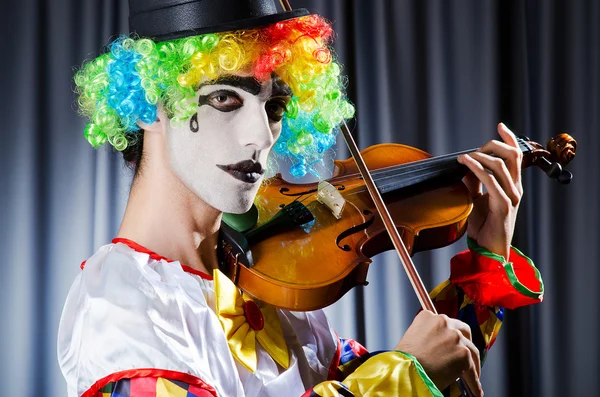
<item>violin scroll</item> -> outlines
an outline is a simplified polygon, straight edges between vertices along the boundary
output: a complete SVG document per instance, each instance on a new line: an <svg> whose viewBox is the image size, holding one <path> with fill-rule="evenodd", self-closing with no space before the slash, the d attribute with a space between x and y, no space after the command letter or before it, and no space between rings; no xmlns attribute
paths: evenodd
<svg viewBox="0 0 600 397"><path fill-rule="evenodd" d="M577 146L576 140L566 133L562 133L549 140L546 148L539 144L530 140L526 137L521 137L519 142L525 145L522 149L524 154L523 167L534 165L542 169L550 178L555 179L562 184L569 184L573 177L571 172L563 169L570 161L574 159Z"/></svg>
<svg viewBox="0 0 600 397"><path fill-rule="evenodd" d="M562 133L549 140L547 148L551 155L551 160L559 163L564 166L574 159L577 146L576 140L566 133Z"/></svg>

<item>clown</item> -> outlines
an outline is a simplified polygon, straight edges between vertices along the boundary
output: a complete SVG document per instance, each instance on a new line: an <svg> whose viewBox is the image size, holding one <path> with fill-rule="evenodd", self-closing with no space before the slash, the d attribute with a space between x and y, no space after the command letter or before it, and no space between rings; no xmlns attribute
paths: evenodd
<svg viewBox="0 0 600 397"><path fill-rule="evenodd" d="M301 176L318 168L325 152L334 144L337 125L353 116L355 110L345 97L340 69L329 46L334 32L325 20L302 9L278 13L273 1L189 0L154 1L130 0L130 23L135 35L115 39L106 53L86 64L75 76L80 108L89 121L84 135L95 148L109 142L136 169L128 203L118 236L85 262L67 297L59 331L58 358L71 396L237 396L351 396L402 395L435 396L456 393L454 382L461 375L475 395L481 395L480 363L497 335L503 316L503 306L512 308L541 301L543 286L533 263L510 245L521 194L520 157L514 136L501 124L498 130L505 142L492 141L460 161L472 171L466 182L476 200L468 231L470 249L453 258L451 278L432 292L440 311L458 319L421 312L397 345L387 352L370 353L353 340L338 339L322 311L300 313L278 309L248 297L223 276L221 220L223 212L240 214L250 210L272 156L288 159L292 176ZM482 195L480 179L489 192Z"/></svg>

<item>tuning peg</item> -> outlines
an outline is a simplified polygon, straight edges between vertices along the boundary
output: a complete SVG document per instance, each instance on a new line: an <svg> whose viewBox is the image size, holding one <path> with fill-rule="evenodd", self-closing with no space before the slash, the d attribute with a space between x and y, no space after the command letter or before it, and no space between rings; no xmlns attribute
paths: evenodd
<svg viewBox="0 0 600 397"><path fill-rule="evenodd" d="M569 184L573 177L572 173L567 170L564 170L561 165L557 162L552 162L545 158L541 156L535 163L538 167L542 169L550 178L555 179L562 184Z"/></svg>
<svg viewBox="0 0 600 397"><path fill-rule="evenodd" d="M561 164L554 162L550 162L547 158L541 157L536 161L536 165L544 171L550 178L555 179L559 178L563 170Z"/></svg>
<svg viewBox="0 0 600 397"><path fill-rule="evenodd" d="M562 170L561 174L558 176L557 181L562 184L569 184L571 181L573 177L573 175L570 171L566 170Z"/></svg>

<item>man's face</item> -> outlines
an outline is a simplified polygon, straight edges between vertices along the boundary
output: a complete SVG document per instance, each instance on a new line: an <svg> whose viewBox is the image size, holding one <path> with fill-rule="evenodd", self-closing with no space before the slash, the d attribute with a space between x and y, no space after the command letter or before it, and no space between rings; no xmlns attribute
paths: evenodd
<svg viewBox="0 0 600 397"><path fill-rule="evenodd" d="M188 188L209 205L218 210L231 213L243 213L250 208L262 180L270 150L281 133L281 121L286 106L291 96L291 90L277 76L261 85L252 77L227 75L201 86L197 92L198 110L184 125L174 127L167 123L167 135L169 159L173 171Z"/></svg>

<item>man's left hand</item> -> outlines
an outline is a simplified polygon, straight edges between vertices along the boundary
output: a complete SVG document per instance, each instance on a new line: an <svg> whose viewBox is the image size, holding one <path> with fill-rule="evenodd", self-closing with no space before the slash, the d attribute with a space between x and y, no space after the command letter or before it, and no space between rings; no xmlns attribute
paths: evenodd
<svg viewBox="0 0 600 397"><path fill-rule="evenodd" d="M469 191L473 200L474 208L468 219L467 234L481 246L508 259L518 209L523 192L521 180L521 172L522 154L515 136L504 124L500 123L498 127L498 132L504 142L493 140L487 143L475 152L459 156L458 161L468 167L470 171L463 180ZM482 183L487 192L483 194Z"/></svg>

